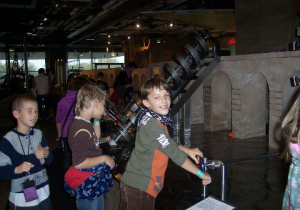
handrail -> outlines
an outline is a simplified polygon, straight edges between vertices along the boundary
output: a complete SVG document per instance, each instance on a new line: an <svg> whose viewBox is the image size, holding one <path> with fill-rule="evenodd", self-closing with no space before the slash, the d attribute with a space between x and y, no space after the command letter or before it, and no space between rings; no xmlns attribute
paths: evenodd
<svg viewBox="0 0 300 210"><path fill-rule="evenodd" d="M217 168L221 168L221 199L222 201L226 201L226 165L229 164L245 161L259 159L263 158L267 158L280 155L280 153L270 153L265 155L253 156L236 159L223 161L217 160L207 160L207 158L203 158L203 163L201 166L203 171L206 172L209 168L213 169ZM206 198L207 196L207 185L203 186L203 198Z"/></svg>

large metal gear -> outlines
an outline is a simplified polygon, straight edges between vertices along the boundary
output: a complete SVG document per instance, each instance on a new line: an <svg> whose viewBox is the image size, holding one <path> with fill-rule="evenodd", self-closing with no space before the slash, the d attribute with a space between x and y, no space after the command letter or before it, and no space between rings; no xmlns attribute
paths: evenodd
<svg viewBox="0 0 300 210"><path fill-rule="evenodd" d="M122 173L125 169L126 164L134 147L134 142L136 130L135 124L137 117L143 108L141 99L137 94L128 105L123 110L106 108L108 113L114 120L114 122L110 122L110 133L111 141L101 145L102 149L107 153L114 156L118 165L118 172ZM180 93L191 79L194 78L199 69L206 64L204 60L209 53L209 48L206 41L210 37L206 36L204 39L201 35L197 34L194 36L195 42L195 46L193 47L188 44L184 44L183 49L188 55L184 58L178 54L174 54L173 59L178 66L174 68L169 64L166 63L163 68L164 73L164 77L172 89L171 95L172 101Z"/></svg>

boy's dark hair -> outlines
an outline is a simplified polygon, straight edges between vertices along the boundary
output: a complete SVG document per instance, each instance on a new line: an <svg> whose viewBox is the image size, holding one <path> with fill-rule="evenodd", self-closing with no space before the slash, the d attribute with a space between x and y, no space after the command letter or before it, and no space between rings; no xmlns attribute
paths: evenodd
<svg viewBox="0 0 300 210"><path fill-rule="evenodd" d="M12 104L12 111L20 111L22 109L23 103L28 101L32 101L37 103L37 100L33 97L31 95L25 94L26 95L21 95L19 96L15 99L14 100Z"/></svg>
<svg viewBox="0 0 300 210"><path fill-rule="evenodd" d="M133 61L130 61L127 66L127 68L137 68L137 64Z"/></svg>
<svg viewBox="0 0 300 210"><path fill-rule="evenodd" d="M40 68L39 70L38 68L38 74L45 73L45 69L44 68Z"/></svg>
<svg viewBox="0 0 300 210"><path fill-rule="evenodd" d="M113 86L115 89L120 86L128 84L127 83L127 79L128 77L126 72L124 71L122 71L116 76Z"/></svg>
<svg viewBox="0 0 300 210"><path fill-rule="evenodd" d="M70 82L69 82L67 86L67 90L71 90L78 91L82 86L86 84L90 84L92 83L90 79L86 77L79 76L77 77L72 78Z"/></svg>
<svg viewBox="0 0 300 210"><path fill-rule="evenodd" d="M148 96L153 89L163 89L170 93L170 88L167 82L162 78L161 78L155 77L157 78L152 78L148 80L142 85L141 90L141 96L142 100L147 99Z"/></svg>
<svg viewBox="0 0 300 210"><path fill-rule="evenodd" d="M99 72L97 75L98 79L99 77L102 78L104 77L104 73L103 72Z"/></svg>
<svg viewBox="0 0 300 210"><path fill-rule="evenodd" d="M105 100L107 95L105 91L98 85L94 83L90 84L87 84L81 87L77 94L75 110L76 115L80 115L80 114L84 108L88 109L90 106L92 101L96 99L97 99L100 101Z"/></svg>

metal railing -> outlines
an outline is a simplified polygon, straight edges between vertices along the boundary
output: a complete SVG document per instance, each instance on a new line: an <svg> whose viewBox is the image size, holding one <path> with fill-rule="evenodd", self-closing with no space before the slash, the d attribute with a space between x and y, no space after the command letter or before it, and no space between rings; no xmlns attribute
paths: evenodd
<svg viewBox="0 0 300 210"><path fill-rule="evenodd" d="M208 160L207 158L203 158L202 165L201 163L201 167L204 172L207 172L209 168L213 170L217 168L221 168L221 194L220 198L222 201L226 201L226 178L227 180L226 174L227 168L226 170L226 165L229 164L234 163L251 160L258 159L267 158L280 155L280 153L272 153L263 155L256 156L252 156L243 158L228 160L224 161L218 160ZM209 186L203 186L203 198L206 198L207 196L207 187Z"/></svg>

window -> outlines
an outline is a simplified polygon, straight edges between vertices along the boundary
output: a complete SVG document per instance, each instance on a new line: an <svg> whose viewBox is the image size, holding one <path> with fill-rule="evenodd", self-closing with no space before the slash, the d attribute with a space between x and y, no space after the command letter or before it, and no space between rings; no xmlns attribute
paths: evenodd
<svg viewBox="0 0 300 210"><path fill-rule="evenodd" d="M46 69L45 60L45 53L43 52L28 52L27 55L28 75L38 76L38 68L42 68ZM11 73L16 73L16 74L20 73L20 74L25 72L25 57L24 52L10 52L10 65ZM4 83L5 75L7 74L6 67L6 59L5 54L4 52L0 52L0 83Z"/></svg>

